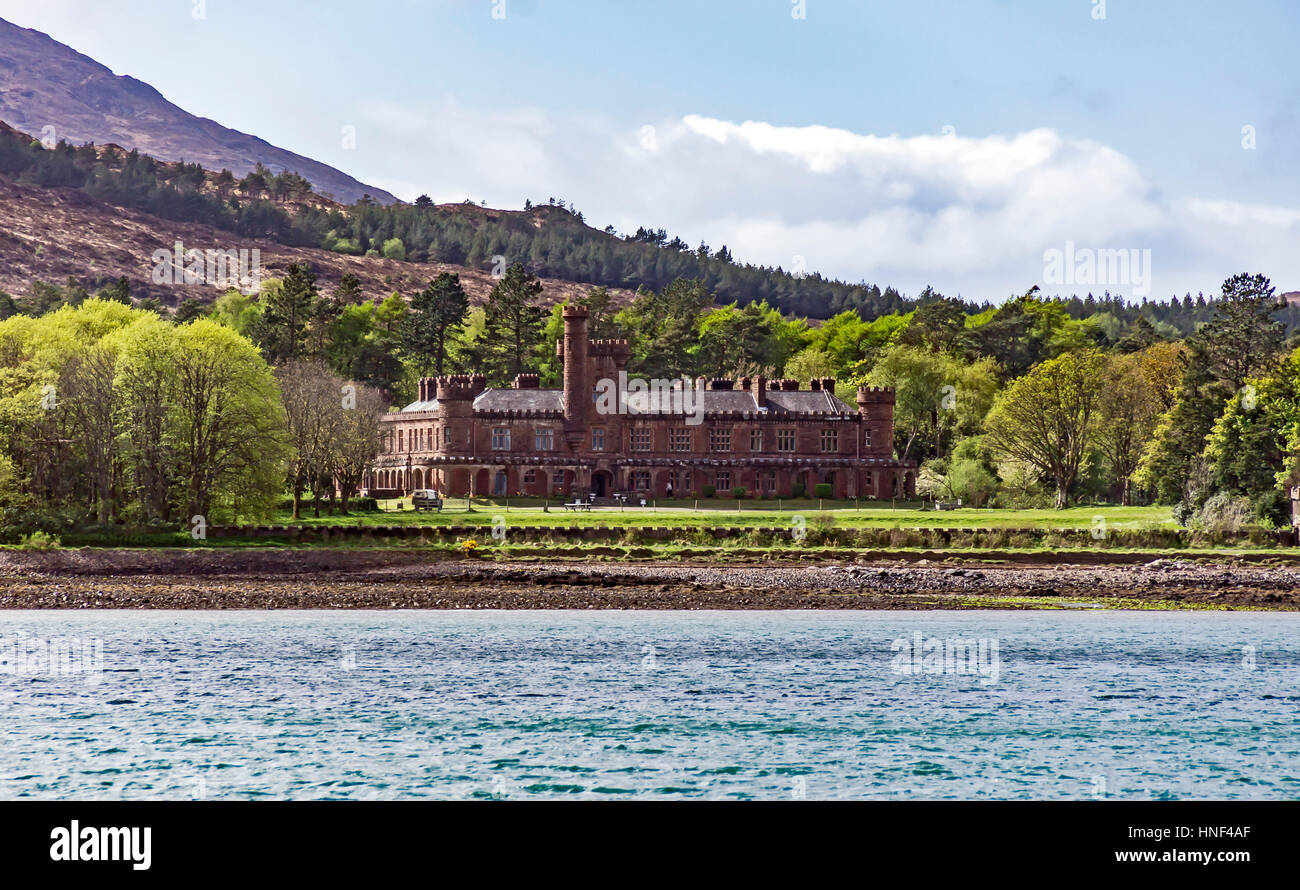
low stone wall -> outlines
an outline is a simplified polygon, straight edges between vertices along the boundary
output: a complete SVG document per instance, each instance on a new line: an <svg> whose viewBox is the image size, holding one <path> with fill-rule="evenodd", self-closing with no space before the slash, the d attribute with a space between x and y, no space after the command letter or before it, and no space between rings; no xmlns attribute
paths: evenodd
<svg viewBox="0 0 1300 890"><path fill-rule="evenodd" d="M1174 549L1201 546L1279 547L1295 545L1294 532L1257 530L1211 536L1185 529L1113 529L1099 536L1089 529L1055 530L1036 528L1009 529L935 528L839 528L811 523L801 529L791 526L749 528L733 526L697 527L506 526L506 540L513 542L611 542L631 544L672 541L697 542L736 540L759 545L801 540L795 536L801 530L803 544L879 548L933 548L992 549L1050 547L1105 549L1119 548ZM473 539L483 542L493 539L491 526L433 526L398 525L394 526L229 526L208 528L209 540L279 540L293 543L396 542L450 543Z"/></svg>

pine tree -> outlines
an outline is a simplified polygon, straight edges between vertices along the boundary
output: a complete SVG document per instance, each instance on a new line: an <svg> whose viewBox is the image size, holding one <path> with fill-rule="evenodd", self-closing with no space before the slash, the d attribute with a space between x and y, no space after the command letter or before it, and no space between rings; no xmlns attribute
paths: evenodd
<svg viewBox="0 0 1300 890"><path fill-rule="evenodd" d="M414 358L422 373L427 373L430 368L439 376L443 374L449 346L456 331L466 319L470 303L457 274L443 272L411 299L409 315L405 319L403 343L406 353Z"/></svg>
<svg viewBox="0 0 1300 890"><path fill-rule="evenodd" d="M520 264L512 265L490 293L485 309L485 323L480 345L484 369L493 383L503 384L529 368L532 357L542 338L544 311L536 301L543 289L540 280Z"/></svg>
<svg viewBox="0 0 1300 890"><path fill-rule="evenodd" d="M268 360L274 364L299 358L303 355L309 321L316 307L318 295L315 273L305 264L293 264L277 287L267 289L263 310L260 341Z"/></svg>

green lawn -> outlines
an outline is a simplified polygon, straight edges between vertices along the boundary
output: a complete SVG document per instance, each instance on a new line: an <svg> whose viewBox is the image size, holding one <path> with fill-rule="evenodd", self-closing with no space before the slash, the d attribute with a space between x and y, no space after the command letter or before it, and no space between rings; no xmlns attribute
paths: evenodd
<svg viewBox="0 0 1300 890"><path fill-rule="evenodd" d="M446 525L491 526L497 516L505 517L508 524L533 526L714 527L720 525L749 527L790 525L797 514L810 523L828 516L836 527L850 528L895 527L1091 529L1100 517L1109 529L1174 528L1170 508L1102 506L1061 509L964 509L948 511L922 510L915 504L893 508L889 504L855 507L854 502L783 501L778 511L776 502L715 500L688 501L660 502L651 507L595 508L589 512L568 512L553 502L547 512L539 500L491 500L475 498L470 511L464 498L448 500L442 512L417 512L409 509L409 501L384 501L383 512L314 517L309 504L304 504L299 524L306 526L329 525ZM278 516L274 524L293 524L287 510Z"/></svg>

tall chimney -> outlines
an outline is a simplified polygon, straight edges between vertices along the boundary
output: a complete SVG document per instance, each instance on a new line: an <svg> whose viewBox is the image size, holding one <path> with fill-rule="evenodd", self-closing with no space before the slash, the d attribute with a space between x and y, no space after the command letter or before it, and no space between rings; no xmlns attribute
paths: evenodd
<svg viewBox="0 0 1300 890"><path fill-rule="evenodd" d="M592 390L587 378L589 369L587 327L588 310L584 306L570 305L563 309L564 336L563 341L563 382L565 406L565 438L572 452L581 450L586 438L588 408L592 402Z"/></svg>

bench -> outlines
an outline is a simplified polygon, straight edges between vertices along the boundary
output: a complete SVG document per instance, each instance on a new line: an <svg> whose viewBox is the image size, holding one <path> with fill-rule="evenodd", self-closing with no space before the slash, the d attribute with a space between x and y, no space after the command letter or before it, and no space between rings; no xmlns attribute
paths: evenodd
<svg viewBox="0 0 1300 890"><path fill-rule="evenodd" d="M591 511L591 506L590 502L580 501L561 504L561 508L574 512L580 510Z"/></svg>

